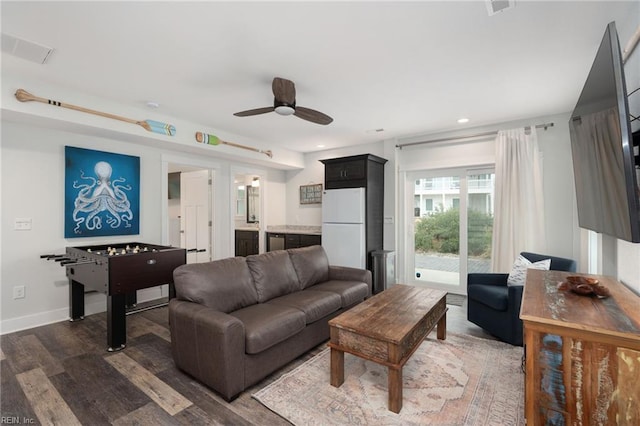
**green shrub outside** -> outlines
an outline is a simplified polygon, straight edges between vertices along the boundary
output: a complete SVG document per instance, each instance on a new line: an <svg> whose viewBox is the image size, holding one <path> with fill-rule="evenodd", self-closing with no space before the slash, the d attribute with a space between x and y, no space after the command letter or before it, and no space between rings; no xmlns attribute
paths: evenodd
<svg viewBox="0 0 640 426"><path fill-rule="evenodd" d="M440 210L419 219L415 225L415 252L426 253L431 252L455 254L459 254L459 240L460 216L458 207L444 211ZM492 215L471 209L468 213L468 248L469 256L490 258L491 246L493 219Z"/></svg>

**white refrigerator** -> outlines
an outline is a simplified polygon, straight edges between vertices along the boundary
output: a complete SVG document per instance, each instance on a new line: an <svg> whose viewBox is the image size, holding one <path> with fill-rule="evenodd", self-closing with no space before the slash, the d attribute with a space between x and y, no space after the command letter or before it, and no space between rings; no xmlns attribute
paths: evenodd
<svg viewBox="0 0 640 426"><path fill-rule="evenodd" d="M331 265L352 267L366 269L366 261L365 194L365 188L330 189L323 192L322 205L322 245L326 252Z"/></svg>

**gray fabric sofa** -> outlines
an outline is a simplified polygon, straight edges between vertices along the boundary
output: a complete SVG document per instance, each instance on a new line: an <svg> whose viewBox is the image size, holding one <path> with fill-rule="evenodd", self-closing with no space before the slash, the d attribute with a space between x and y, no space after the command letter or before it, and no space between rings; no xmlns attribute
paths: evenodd
<svg viewBox="0 0 640 426"><path fill-rule="evenodd" d="M205 263L182 265L174 270L176 297L169 302L169 314L172 354L177 367L207 385L229 401L245 389L329 338L328 320L356 305L371 295L371 271L330 265L321 245L301 248L275 251L246 257L236 257Z"/></svg>

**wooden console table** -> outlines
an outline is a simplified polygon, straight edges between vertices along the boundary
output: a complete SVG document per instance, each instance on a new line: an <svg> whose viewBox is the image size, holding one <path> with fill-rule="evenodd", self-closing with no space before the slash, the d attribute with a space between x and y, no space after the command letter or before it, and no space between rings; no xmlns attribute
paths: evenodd
<svg viewBox="0 0 640 426"><path fill-rule="evenodd" d="M564 272L529 270L523 296L520 316L524 324L526 367L525 398L525 414L528 424L536 425L547 424L585 425L602 424L640 425L640 297L619 282L609 277L579 274L596 278L611 291L611 297L604 299L582 296L557 288L567 275L578 275Z"/></svg>

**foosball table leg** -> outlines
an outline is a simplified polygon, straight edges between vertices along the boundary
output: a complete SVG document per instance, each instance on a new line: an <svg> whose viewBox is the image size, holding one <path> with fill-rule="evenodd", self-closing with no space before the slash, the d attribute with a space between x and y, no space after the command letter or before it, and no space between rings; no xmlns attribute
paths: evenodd
<svg viewBox="0 0 640 426"><path fill-rule="evenodd" d="M84 295L84 285L70 279L69 282L69 320L73 322L84 319L85 310Z"/></svg>
<svg viewBox="0 0 640 426"><path fill-rule="evenodd" d="M137 304L137 293L135 290L131 292L126 294L126 308L132 308L136 306Z"/></svg>
<svg viewBox="0 0 640 426"><path fill-rule="evenodd" d="M107 305L107 329L108 351L111 352L120 350L125 348L126 344L126 294L117 294L113 295L109 295Z"/></svg>

